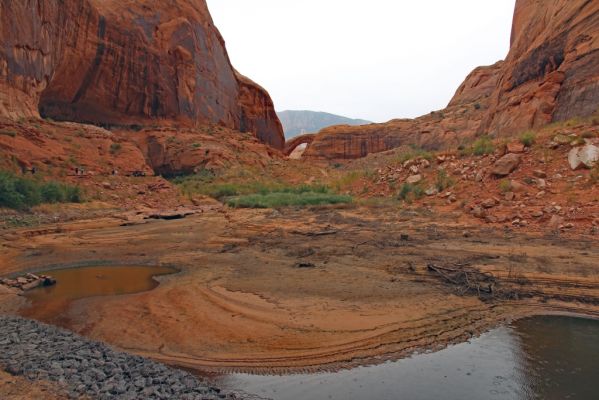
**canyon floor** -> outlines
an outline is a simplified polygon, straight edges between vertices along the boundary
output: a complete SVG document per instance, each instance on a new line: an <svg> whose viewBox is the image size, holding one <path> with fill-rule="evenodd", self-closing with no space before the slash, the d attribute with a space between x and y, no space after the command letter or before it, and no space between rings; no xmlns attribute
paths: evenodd
<svg viewBox="0 0 599 400"><path fill-rule="evenodd" d="M181 270L177 274L160 277L160 285L152 291L131 295L90 298L62 304L28 304L23 297L0 292L3 313L16 313L71 329L93 339L101 340L123 350L177 366L210 373L245 371L267 373L330 370L398 358L422 348L438 348L474 335L506 320L537 313L576 313L599 317L599 249L593 236L515 230L510 228L481 225L462 213L436 212L421 208L404 210L394 207L357 205L271 210L243 210L214 205L196 208L196 214L177 220L145 220L124 225L122 217L108 216L29 228L3 230L0 274L97 264L120 265L169 265ZM484 272L493 276L495 291L490 297L475 294L433 272L430 267Z"/></svg>

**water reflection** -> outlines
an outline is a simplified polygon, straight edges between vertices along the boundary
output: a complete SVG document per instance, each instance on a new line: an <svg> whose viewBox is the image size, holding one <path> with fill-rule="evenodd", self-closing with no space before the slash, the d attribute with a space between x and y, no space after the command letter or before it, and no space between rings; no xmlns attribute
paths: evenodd
<svg viewBox="0 0 599 400"><path fill-rule="evenodd" d="M278 400L321 399L341 399L352 400L375 399L390 399L428 400L432 399L461 400L495 399L500 400L572 399L593 400L599 398L599 321L562 317L536 317L519 321L512 325L493 330L467 343L456 345L435 353L418 355L401 361L370 367L364 367L338 373L284 376L257 376L238 374L220 377L219 384L229 388L241 389L247 392Z"/></svg>

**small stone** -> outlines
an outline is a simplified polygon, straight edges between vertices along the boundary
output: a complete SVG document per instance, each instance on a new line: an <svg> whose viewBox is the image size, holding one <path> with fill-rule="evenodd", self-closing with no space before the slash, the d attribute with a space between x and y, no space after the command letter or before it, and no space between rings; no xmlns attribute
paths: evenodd
<svg viewBox="0 0 599 400"><path fill-rule="evenodd" d="M538 178L545 179L547 178L547 173L541 170L535 170L534 172L533 170L533 175Z"/></svg>
<svg viewBox="0 0 599 400"><path fill-rule="evenodd" d="M557 229L563 224L564 220L562 217L555 215L553 215L549 222L549 227L552 229Z"/></svg>
<svg viewBox="0 0 599 400"><path fill-rule="evenodd" d="M472 214L477 218L481 219L485 217L486 215L486 213L484 209L480 206L475 206L472 211Z"/></svg>
<svg viewBox="0 0 599 400"><path fill-rule="evenodd" d="M505 193L504 197L506 201L512 201L514 200L516 196L514 192L509 192Z"/></svg>

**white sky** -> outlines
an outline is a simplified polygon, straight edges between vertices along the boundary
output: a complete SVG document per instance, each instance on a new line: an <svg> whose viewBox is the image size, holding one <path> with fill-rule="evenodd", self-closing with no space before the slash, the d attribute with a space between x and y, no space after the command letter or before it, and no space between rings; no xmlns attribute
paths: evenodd
<svg viewBox="0 0 599 400"><path fill-rule="evenodd" d="M507 56L515 0L207 0L216 25L224 36L233 65L241 72L266 88L272 96L277 110L291 109L321 111L380 122L394 118L419 116L445 107L465 77L475 66L491 64Z"/></svg>

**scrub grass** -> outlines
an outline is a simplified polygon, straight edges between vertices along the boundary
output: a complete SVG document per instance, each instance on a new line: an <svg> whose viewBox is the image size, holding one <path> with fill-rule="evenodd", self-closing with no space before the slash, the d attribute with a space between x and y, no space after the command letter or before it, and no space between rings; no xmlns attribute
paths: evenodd
<svg viewBox="0 0 599 400"><path fill-rule="evenodd" d="M23 210L45 203L79 203L83 201L82 193L79 187L52 181L45 182L30 178L20 177L11 172L0 171L0 207Z"/></svg>
<svg viewBox="0 0 599 400"><path fill-rule="evenodd" d="M225 203L230 207L239 208L262 208L299 207L340 204L347 204L353 201L352 196L335 194L334 193L309 191L301 192L291 190L289 191L278 191L267 193L261 193L237 196L226 199Z"/></svg>

